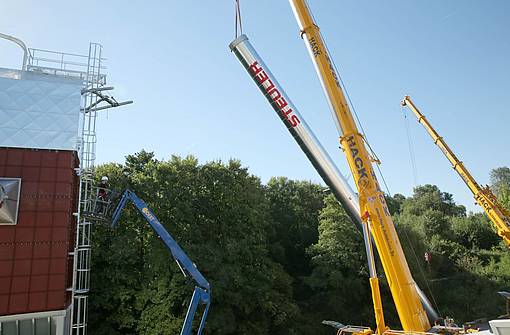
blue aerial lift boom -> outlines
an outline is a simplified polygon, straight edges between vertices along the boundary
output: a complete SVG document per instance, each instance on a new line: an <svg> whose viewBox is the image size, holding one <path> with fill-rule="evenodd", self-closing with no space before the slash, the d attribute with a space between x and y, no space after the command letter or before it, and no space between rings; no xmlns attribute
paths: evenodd
<svg viewBox="0 0 510 335"><path fill-rule="evenodd" d="M195 314L199 305L205 305L205 307L197 333L198 335L202 334L211 301L211 289L209 283L186 254L159 221L147 204L132 191L128 189L124 193L112 216L112 227L116 226L122 211L128 201L132 202L136 208L142 215L170 251L172 255L185 277L191 277L195 283L195 288L184 322L180 335L189 335L192 331L192 325Z"/></svg>

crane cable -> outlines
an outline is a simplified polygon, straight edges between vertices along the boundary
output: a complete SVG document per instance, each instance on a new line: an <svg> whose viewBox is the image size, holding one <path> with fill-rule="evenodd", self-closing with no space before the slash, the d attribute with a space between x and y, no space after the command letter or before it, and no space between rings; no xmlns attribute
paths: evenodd
<svg viewBox="0 0 510 335"><path fill-rule="evenodd" d="M408 143L408 147L409 151L411 166L413 175L414 187L418 186L419 181L418 180L418 174L417 170L416 159L414 151L414 145L412 139L410 127L409 122L406 111L404 106L400 106L404 117L404 122L405 124Z"/></svg>
<svg viewBox="0 0 510 335"><path fill-rule="evenodd" d="M235 0L235 38L237 38L241 35L243 34L242 24L242 20L240 6L240 0Z"/></svg>
<svg viewBox="0 0 510 335"><path fill-rule="evenodd" d="M411 242L411 241L406 229L402 229L403 232L409 245L409 249L410 249L416 261L417 266L420 271L420 274L427 288L429 295L432 299L432 302L438 314L441 316L442 314L440 311L434 295L431 288L429 284L429 281L426 276L422 265Z"/></svg>
<svg viewBox="0 0 510 335"><path fill-rule="evenodd" d="M353 104L349 93L336 64L333 58L329 57L338 76L341 86L344 91L348 101L348 103L355 116L357 123L361 130L363 137L365 143L366 143L371 155L372 161L376 163L375 165L380 175L387 192L388 196L392 196L391 195L390 191L384 176L380 167L381 162L374 150L372 148L369 142L363 126L359 117ZM331 55L328 47L324 42L324 45L328 54ZM324 40L324 38L321 31L319 30L320 35L322 40ZM312 12L312 17L315 22L317 22L313 16Z"/></svg>
<svg viewBox="0 0 510 335"><path fill-rule="evenodd" d="M413 171L414 187L418 187L418 176L414 146L412 139L410 126L406 111L404 106L401 106L401 110L403 114L407 137L411 166ZM411 250L414 257L422 278L426 285L429 295L432 299L432 302L438 314L441 315L439 308L434 295L430 286L421 262L420 262L415 250L412 246L411 241L406 229L403 229L405 237L409 245Z"/></svg>

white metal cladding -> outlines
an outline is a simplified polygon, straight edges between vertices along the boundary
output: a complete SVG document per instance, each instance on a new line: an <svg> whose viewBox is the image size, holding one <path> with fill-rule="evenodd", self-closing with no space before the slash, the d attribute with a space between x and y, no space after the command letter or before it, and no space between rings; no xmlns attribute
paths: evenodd
<svg viewBox="0 0 510 335"><path fill-rule="evenodd" d="M82 81L73 78L0 68L0 146L13 147L70 150L78 150L80 109Z"/></svg>

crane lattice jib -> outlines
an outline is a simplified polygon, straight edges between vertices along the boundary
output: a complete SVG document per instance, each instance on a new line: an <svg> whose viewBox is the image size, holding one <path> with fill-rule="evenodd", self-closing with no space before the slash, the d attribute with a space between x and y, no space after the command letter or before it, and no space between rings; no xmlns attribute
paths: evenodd
<svg viewBox="0 0 510 335"><path fill-rule="evenodd" d="M404 331L424 332L429 329L430 325L424 309L420 302L415 283L412 277L384 197L374 173L368 151L365 146L364 139L359 132L341 87L339 78L317 27L304 0L290 0L291 5L300 26L302 34L329 102L333 110L338 127L342 132L340 143L346 156L359 193L361 213L365 221L369 223L376 245Z"/></svg>
<svg viewBox="0 0 510 335"><path fill-rule="evenodd" d="M452 166L472 192L476 201L484 210L497 229L498 236L501 236L508 246L510 246L510 214L502 207L493 193L488 186L483 187L479 185L469 172L464 165L456 156L443 139L435 130L426 118L417 108L409 96L405 96L401 103L403 106L407 106L414 113L417 118L419 123L423 126L432 138L434 142L440 149L452 165Z"/></svg>

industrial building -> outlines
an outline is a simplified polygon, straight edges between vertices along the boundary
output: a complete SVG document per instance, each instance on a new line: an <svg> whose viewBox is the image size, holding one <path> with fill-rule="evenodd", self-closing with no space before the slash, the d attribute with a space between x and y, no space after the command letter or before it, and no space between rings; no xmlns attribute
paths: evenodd
<svg viewBox="0 0 510 335"><path fill-rule="evenodd" d="M0 68L0 335L22 334L42 335L85 334L87 330L87 313L91 251L90 234L93 220L86 214L93 212L96 204L96 189L94 185L94 168L96 144L96 120L98 111L126 104L131 102L119 103L106 93L114 88L106 86L101 44L90 43L88 55L82 55L28 48L23 41L0 33L0 37L15 43L23 49L23 60L21 69Z"/></svg>

